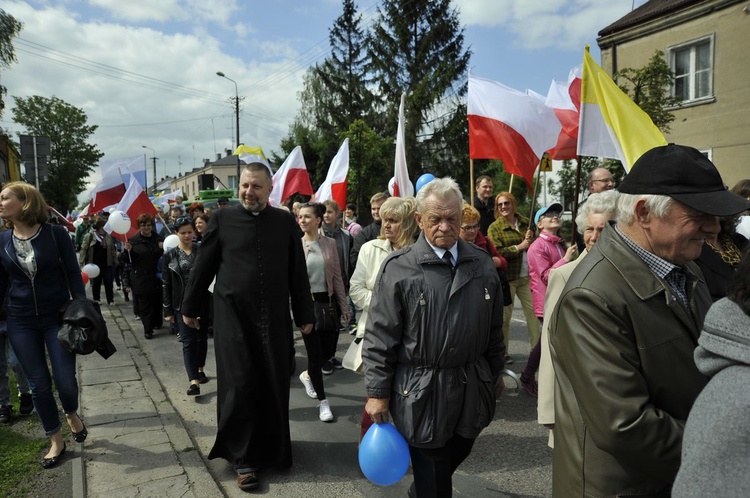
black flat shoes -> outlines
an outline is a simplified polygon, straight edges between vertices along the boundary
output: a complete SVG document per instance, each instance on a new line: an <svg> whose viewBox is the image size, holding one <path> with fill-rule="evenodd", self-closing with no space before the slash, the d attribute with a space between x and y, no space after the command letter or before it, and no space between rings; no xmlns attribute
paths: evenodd
<svg viewBox="0 0 750 498"><path fill-rule="evenodd" d="M79 432L75 432L71 431L74 440L78 443L83 443L86 439L88 435L88 432L86 427L81 420L83 426L82 430Z"/></svg>
<svg viewBox="0 0 750 498"><path fill-rule="evenodd" d="M54 467L58 465L66 451L66 447L65 442L62 451L58 455L48 458L43 458L41 464L44 469L49 469Z"/></svg>

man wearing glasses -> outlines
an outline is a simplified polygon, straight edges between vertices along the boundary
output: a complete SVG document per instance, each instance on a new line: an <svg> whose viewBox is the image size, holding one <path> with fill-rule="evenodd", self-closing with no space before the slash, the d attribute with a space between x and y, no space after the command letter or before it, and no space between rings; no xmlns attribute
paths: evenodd
<svg viewBox="0 0 750 498"><path fill-rule="evenodd" d="M604 191L611 190L615 188L613 177L609 170L602 168L596 168L587 175L587 186L590 193L599 193Z"/></svg>

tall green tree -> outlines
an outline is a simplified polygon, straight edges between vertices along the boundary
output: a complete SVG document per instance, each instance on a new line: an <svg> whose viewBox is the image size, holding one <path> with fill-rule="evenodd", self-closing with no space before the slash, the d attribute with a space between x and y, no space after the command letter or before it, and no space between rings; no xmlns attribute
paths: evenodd
<svg viewBox="0 0 750 498"><path fill-rule="evenodd" d="M11 15L0 9L0 69L8 68L12 63L16 61L15 53L13 43L13 38L17 36L23 28L23 24L17 20ZM7 92L6 86L0 84L0 118L5 110L5 103L4 98Z"/></svg>
<svg viewBox="0 0 750 498"><path fill-rule="evenodd" d="M357 207L357 211L362 219L367 219L363 214L369 211L369 199L373 194L387 190L389 180L393 175L393 162L395 155L395 148L392 139L384 138L372 129L362 120L355 120L342 135L342 139L349 138L350 164L348 179L348 202L353 202Z"/></svg>
<svg viewBox="0 0 750 498"><path fill-rule="evenodd" d="M663 51L657 50L646 65L641 68L625 68L615 73L614 79L618 85L652 120L657 127L663 132L668 132L670 123L675 119L671 109L679 105L679 100L670 95L670 88L674 80L674 74L667 63ZM576 173L575 162L566 161L557 175L558 179L549 181L549 189L551 193L565 200L565 209L570 209L572 204ZM612 173L616 185L624 177L625 171L621 162L613 159L600 160L592 157L583 157L581 165L581 181L579 188L581 193L586 192L587 188L585 181L586 175L595 168L604 167Z"/></svg>
<svg viewBox="0 0 750 498"><path fill-rule="evenodd" d="M458 104L458 98L466 93L466 75L471 52L464 49L464 31L460 24L458 13L449 0L383 0L368 38L370 71L377 86L385 119L382 136L394 136L401 93L406 93L405 114L406 119L405 132L406 156L411 178L416 179L422 172L428 160L430 147L445 150L442 143L455 139L442 131L456 124L437 118L442 115L452 116ZM421 135L435 138L430 145Z"/></svg>
<svg viewBox="0 0 750 498"><path fill-rule="evenodd" d="M329 41L331 53L321 64L315 67L315 72L327 95L324 107L326 118L315 123L320 128L337 133L345 132L356 119L366 120L371 108L372 96L366 85L368 80L366 69L367 57L365 44L367 35L361 26L361 14L357 14L357 7L353 0L343 0L343 12L336 20L329 32Z"/></svg>
<svg viewBox="0 0 750 498"><path fill-rule="evenodd" d="M84 111L69 104L55 96L49 98L38 96L32 96L27 98L14 97L15 104L13 121L25 128L24 134L50 137L51 147L51 155L48 165L48 180L42 184L40 188L48 203L63 213L76 205L76 196L86 189L86 179L104 154L88 141L98 127L87 123L88 119Z"/></svg>

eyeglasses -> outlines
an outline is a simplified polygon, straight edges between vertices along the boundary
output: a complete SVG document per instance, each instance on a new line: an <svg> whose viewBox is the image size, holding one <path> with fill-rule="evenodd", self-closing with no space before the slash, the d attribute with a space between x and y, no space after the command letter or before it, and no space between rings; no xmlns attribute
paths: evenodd
<svg viewBox="0 0 750 498"><path fill-rule="evenodd" d="M605 179L595 179L590 181L593 182L602 182L608 184L612 183L613 184L614 182L612 178L609 178Z"/></svg>
<svg viewBox="0 0 750 498"><path fill-rule="evenodd" d="M192 217L186 216L181 216L183 217L178 217L175 221L175 225L191 224L195 223Z"/></svg>
<svg viewBox="0 0 750 498"><path fill-rule="evenodd" d="M512 205L512 202L508 201L504 201L506 202L497 202L497 205L500 206L508 206Z"/></svg>
<svg viewBox="0 0 750 498"><path fill-rule="evenodd" d="M476 225L465 225L460 227L462 230L467 231L478 230L480 226L479 224L474 224Z"/></svg>
<svg viewBox="0 0 750 498"><path fill-rule="evenodd" d="M540 217L542 218L559 218L561 214L560 212L554 211L549 211L547 212Z"/></svg>

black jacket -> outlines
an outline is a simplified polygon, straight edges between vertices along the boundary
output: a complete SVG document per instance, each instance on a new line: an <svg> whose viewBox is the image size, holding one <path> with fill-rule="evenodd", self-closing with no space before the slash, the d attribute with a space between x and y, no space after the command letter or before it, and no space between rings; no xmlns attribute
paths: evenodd
<svg viewBox="0 0 750 498"><path fill-rule="evenodd" d="M164 317L174 316L175 311L180 312L185 288L187 284L187 279L183 274L179 265L178 249L174 249L165 253L162 260L163 299ZM189 256L192 266L196 259L198 251L198 245L194 242Z"/></svg>

